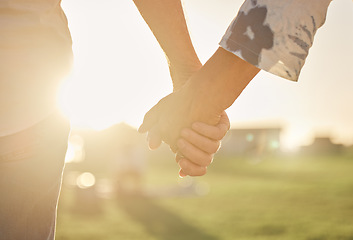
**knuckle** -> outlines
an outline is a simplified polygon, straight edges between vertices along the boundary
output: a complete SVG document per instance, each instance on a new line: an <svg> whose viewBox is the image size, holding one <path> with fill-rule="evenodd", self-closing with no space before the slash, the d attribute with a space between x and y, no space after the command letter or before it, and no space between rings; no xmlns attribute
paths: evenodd
<svg viewBox="0 0 353 240"><path fill-rule="evenodd" d="M220 141L216 141L218 142L215 142L212 148L212 152L210 153L215 153L219 150L221 143L220 145Z"/></svg>
<svg viewBox="0 0 353 240"><path fill-rule="evenodd" d="M217 132L215 136L215 140L219 141L224 137L223 132Z"/></svg>
<svg viewBox="0 0 353 240"><path fill-rule="evenodd" d="M204 156L201 160L200 158L199 164L200 166L205 167L209 166L211 163L213 158L212 155L206 155L208 156Z"/></svg>
<svg viewBox="0 0 353 240"><path fill-rule="evenodd" d="M226 135L229 130L230 126L224 125L222 125L220 135L222 139L225 135Z"/></svg>
<svg viewBox="0 0 353 240"><path fill-rule="evenodd" d="M207 147L202 148L206 150L204 151L207 152L209 154L213 154L217 152L219 150L220 146L220 141L213 141L207 145Z"/></svg>

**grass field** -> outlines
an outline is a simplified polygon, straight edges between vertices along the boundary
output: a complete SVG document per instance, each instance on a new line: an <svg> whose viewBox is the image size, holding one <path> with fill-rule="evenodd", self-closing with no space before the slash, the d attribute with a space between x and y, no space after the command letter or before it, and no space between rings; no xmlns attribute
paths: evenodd
<svg viewBox="0 0 353 240"><path fill-rule="evenodd" d="M257 163L245 159L235 158L224 158L217 156L206 177L177 179L177 167L172 160L157 159L150 162L144 186L149 196L121 197L98 200L102 211L94 214L87 205L87 213L74 211L73 200L73 189L63 187L59 210L57 233L57 240L111 240L115 239L132 240L138 239L153 240L275 240L353 240L353 159L342 157L269 157Z"/></svg>

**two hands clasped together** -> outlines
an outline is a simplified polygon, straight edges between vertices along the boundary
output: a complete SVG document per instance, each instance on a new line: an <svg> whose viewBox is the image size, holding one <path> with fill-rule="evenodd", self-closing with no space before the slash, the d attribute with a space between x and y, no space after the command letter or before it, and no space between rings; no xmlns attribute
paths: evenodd
<svg viewBox="0 0 353 240"><path fill-rule="evenodd" d="M192 77L197 78L197 72L202 67L194 67L190 66L188 70L179 71L170 65L170 71L173 83L174 92L164 98L146 114L143 123L139 129L139 132L143 133L148 131L148 136L147 138L150 149L155 149L159 147L163 141L167 143L175 154L175 159L180 167L179 174L180 177L191 176L201 176L206 174L207 168L212 162L214 155L220 147L221 141L231 126L227 115L225 111L219 113L215 112L210 108L208 108L207 102L202 101L202 97L207 97L197 94L198 89L191 89L192 85L188 80L194 81ZM200 119L201 115L206 115L213 118L214 124L210 124L202 122L193 122Z"/></svg>
<svg viewBox="0 0 353 240"><path fill-rule="evenodd" d="M187 175L194 176L204 175L214 156L220 146L220 142L229 129L230 125L228 117L224 110L230 107L248 84L259 71L259 69L224 49L219 47L210 59L202 66L193 46L187 27L182 5L180 0L153 0L149 1L139 0L134 0L135 4L157 40L164 52L169 64L169 68L173 84L173 92L158 102L145 116L139 132L143 133L148 132L148 139L150 148L155 150L164 140L176 154L176 160L181 168L179 174L182 177Z"/></svg>

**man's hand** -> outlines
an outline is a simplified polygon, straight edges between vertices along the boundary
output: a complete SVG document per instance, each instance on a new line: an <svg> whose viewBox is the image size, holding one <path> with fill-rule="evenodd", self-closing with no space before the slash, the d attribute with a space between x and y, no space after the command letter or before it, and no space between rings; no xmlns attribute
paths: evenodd
<svg viewBox="0 0 353 240"><path fill-rule="evenodd" d="M161 144L161 139L170 145L171 149L176 152L185 146L176 143L180 137L181 129L190 128L193 122L203 122L212 127L219 123L224 110L231 106L247 85L259 71L259 69L221 48L219 48L216 52L202 68L190 78L186 84L179 90L171 94L164 98L147 113L139 130L141 132L145 132L149 131L149 144L152 149L157 147ZM177 156L177 160L185 160L179 162L182 169L179 175L203 175L206 169L193 171L187 163L200 163L199 159L190 161L189 157L196 157L189 151L188 158ZM206 157L205 161L210 163L210 158ZM203 168L208 164L201 163ZM188 170L184 172L183 168Z"/></svg>
<svg viewBox="0 0 353 240"><path fill-rule="evenodd" d="M171 149L176 152L178 148L176 143L182 129L186 127L191 127L192 123L198 121L204 122L210 125L215 125L219 122L223 109L219 106L213 103L213 101L208 94L208 90L212 87L208 81L203 84L198 83L202 80L197 72L191 79L195 77L195 80L187 82L181 89L172 93L161 100L149 111L145 115L143 123L139 129L140 132L152 131L154 136L150 135L150 142L158 145L158 141L153 137L157 135L162 136L163 141L170 145ZM154 148L154 144L150 144L150 147Z"/></svg>
<svg viewBox="0 0 353 240"><path fill-rule="evenodd" d="M207 166L213 161L214 154L219 150L221 140L229 129L230 123L227 114L223 111L220 122L215 126L206 124L201 122L193 123L191 128L186 128L182 130L181 135L182 138L177 141L178 152L175 156L176 161L178 162L180 166L186 166L180 169L179 176L183 177L187 175L194 176L200 176L205 174ZM185 65L185 63L178 64L169 62L169 67L173 85L173 91L178 91L188 81L190 77L198 71L202 66L199 61L195 61L194 64ZM153 127L148 133L148 141L150 149L155 149L159 147L162 142L161 136L157 128Z"/></svg>
<svg viewBox="0 0 353 240"><path fill-rule="evenodd" d="M200 176L205 174L208 166L212 163L214 155L220 148L221 141L230 128L230 122L226 112L223 112L219 122L216 126L209 125L202 122L196 122L192 124L191 128L183 128L180 134L181 137L177 140L177 145L178 151L175 156L176 161L180 167L179 176L183 177L187 175L192 176ZM162 142L160 134L155 127L148 132L148 141L150 149L155 149L159 147Z"/></svg>
<svg viewBox="0 0 353 240"><path fill-rule="evenodd" d="M259 69L220 47L201 69L201 70L194 74L183 87L164 98L147 113L139 130L141 132L146 132L152 129L159 134L166 143L170 145L173 151L177 150L176 142L182 129L186 127L190 127L193 122L203 122L210 125L216 125L219 121L223 111L232 105L235 100L259 71Z"/></svg>
<svg viewBox="0 0 353 240"><path fill-rule="evenodd" d="M193 75L197 72L202 68L202 66L201 62L197 59L191 64L179 63L173 62L175 63L170 62L168 63L169 65L169 69L173 85L173 92L178 90L181 89L190 78Z"/></svg>

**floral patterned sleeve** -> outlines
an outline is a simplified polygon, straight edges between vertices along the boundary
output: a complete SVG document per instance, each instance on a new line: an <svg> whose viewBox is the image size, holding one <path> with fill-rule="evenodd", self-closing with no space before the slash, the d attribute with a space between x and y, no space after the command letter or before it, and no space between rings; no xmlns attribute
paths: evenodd
<svg viewBox="0 0 353 240"><path fill-rule="evenodd" d="M220 43L220 46L261 69L287 79L297 81L301 70L305 62L309 50L313 43L315 33L325 22L327 10L331 0L246 0L241 7L237 16L228 28Z"/></svg>

